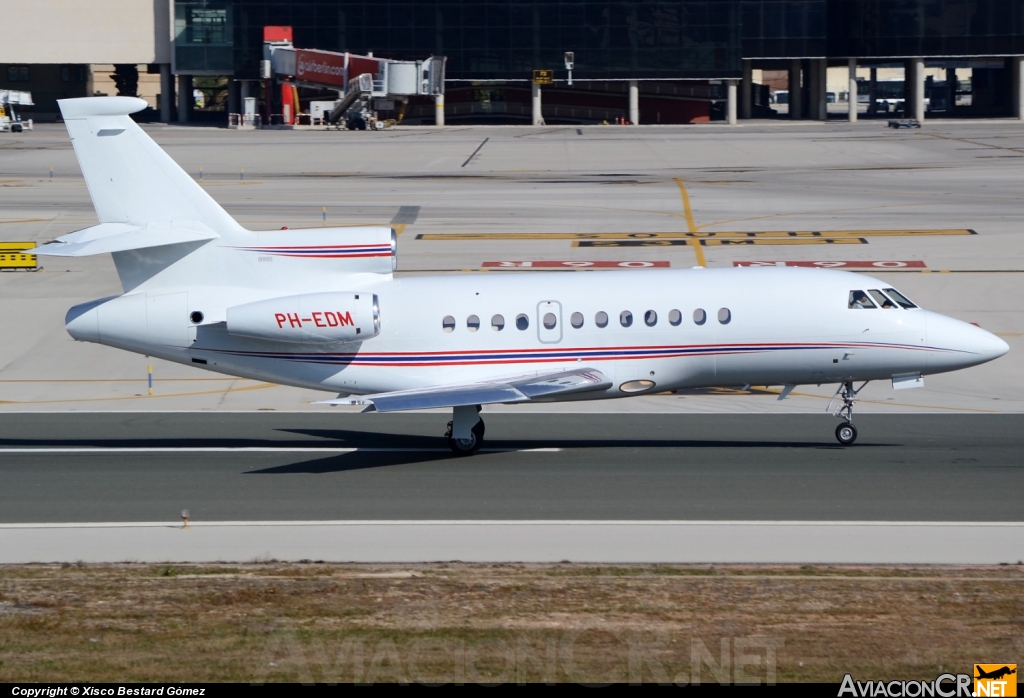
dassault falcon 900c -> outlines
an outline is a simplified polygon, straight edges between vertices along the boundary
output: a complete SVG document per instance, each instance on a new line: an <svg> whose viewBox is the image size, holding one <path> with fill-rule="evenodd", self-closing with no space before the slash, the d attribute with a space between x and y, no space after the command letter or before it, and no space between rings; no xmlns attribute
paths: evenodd
<svg viewBox="0 0 1024 698"><path fill-rule="evenodd" d="M364 404L369 412L451 407L454 415L446 437L454 453L477 452L485 437L480 405L620 398L683 388L750 385L783 385L782 399L798 384L837 383L837 439L845 445L856 441L853 410L858 391L870 380L891 380L894 388L920 386L924 375L956 370L994 360L1009 349L1001 339L973 325L919 308L887 283L864 275L816 269L764 268L617 271L595 274L452 275L395 278L397 237L389 227L331 228L253 232L243 228L128 117L146 104L128 96L61 100L60 106L100 224L64 236L35 250L40 255L75 256L111 253L125 293L72 307L66 317L67 331L76 338L231 375L340 393L323 404Z"/></svg>

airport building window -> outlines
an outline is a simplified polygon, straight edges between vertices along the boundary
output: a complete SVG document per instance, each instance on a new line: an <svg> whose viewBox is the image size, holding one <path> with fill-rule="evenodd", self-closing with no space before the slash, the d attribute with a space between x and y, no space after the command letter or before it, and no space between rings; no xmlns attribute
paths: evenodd
<svg viewBox="0 0 1024 698"><path fill-rule="evenodd" d="M502 314L494 314L491 319L491 326L494 331L502 331L505 325L505 320Z"/></svg>
<svg viewBox="0 0 1024 698"><path fill-rule="evenodd" d="M722 324L728 324L731 320L731 311L727 308L721 308L718 312L718 321Z"/></svg>
<svg viewBox="0 0 1024 698"><path fill-rule="evenodd" d="M442 326L444 331L449 333L454 331L455 327L455 321L454 317L449 315L444 317L442 322Z"/></svg>
<svg viewBox="0 0 1024 698"><path fill-rule="evenodd" d="M595 316L595 323L597 327L602 328L607 327L609 320L608 314L603 311L599 311Z"/></svg>
<svg viewBox="0 0 1024 698"><path fill-rule="evenodd" d="M693 320L695 324L700 325L704 325L706 321L707 317L706 313L703 309L697 308L693 313Z"/></svg>
<svg viewBox="0 0 1024 698"><path fill-rule="evenodd" d="M470 315L467 319L467 329L472 332L478 331L480 327L480 320L478 316L474 315Z"/></svg>
<svg viewBox="0 0 1024 698"><path fill-rule="evenodd" d="M868 292L881 308L886 309L895 309L899 306L895 303L878 290L874 289L870 289Z"/></svg>
<svg viewBox="0 0 1024 698"><path fill-rule="evenodd" d="M620 324L624 327L630 327L633 322L633 316L631 312L627 310L620 312Z"/></svg>
<svg viewBox="0 0 1024 698"><path fill-rule="evenodd" d="M652 310L647 310L644 315L644 321L647 326L652 327L657 324L657 315L656 311Z"/></svg>
<svg viewBox="0 0 1024 698"><path fill-rule="evenodd" d="M676 326L680 325L682 320L682 313L677 309L671 309L668 314L668 320L671 325Z"/></svg>
<svg viewBox="0 0 1024 698"><path fill-rule="evenodd" d="M529 325L529 319L527 315L523 314L519 314L516 318L516 328L522 331L528 329Z"/></svg>
<svg viewBox="0 0 1024 698"><path fill-rule="evenodd" d="M874 304L864 291L858 290L850 291L848 307L851 309L872 309L876 307Z"/></svg>
<svg viewBox="0 0 1024 698"><path fill-rule="evenodd" d="M584 323L584 317L582 313L578 312L575 312L571 315L570 320L571 324L574 328L578 329L582 327Z"/></svg>
<svg viewBox="0 0 1024 698"><path fill-rule="evenodd" d="M549 313L544 314L542 321L544 328L548 330L551 330L555 328L557 323L557 319L554 313Z"/></svg>

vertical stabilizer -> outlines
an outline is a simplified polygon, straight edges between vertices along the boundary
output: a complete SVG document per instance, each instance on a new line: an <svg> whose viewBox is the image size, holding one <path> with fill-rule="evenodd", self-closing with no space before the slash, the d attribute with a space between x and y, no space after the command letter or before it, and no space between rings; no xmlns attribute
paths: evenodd
<svg viewBox="0 0 1024 698"><path fill-rule="evenodd" d="M241 230L237 223L128 116L148 106L143 100L131 97L92 97L58 101L100 223L124 223L144 227L207 228L222 235Z"/></svg>

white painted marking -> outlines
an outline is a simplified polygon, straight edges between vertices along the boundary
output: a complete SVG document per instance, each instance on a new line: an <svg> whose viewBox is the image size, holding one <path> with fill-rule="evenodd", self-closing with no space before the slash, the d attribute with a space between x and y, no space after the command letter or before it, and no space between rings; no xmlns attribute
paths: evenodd
<svg viewBox="0 0 1024 698"><path fill-rule="evenodd" d="M421 453L426 452L449 453L451 449L443 448L415 448L309 447L58 447L41 447L39 448L16 448L0 449L0 454L86 454L136 453L201 453L205 452L216 453L232 452L301 453L330 453L343 454L355 452L384 453ZM536 448L532 449L496 448L482 448L481 452L503 453L508 452L560 452L561 448Z"/></svg>
<svg viewBox="0 0 1024 698"><path fill-rule="evenodd" d="M712 520L321 520L289 521L259 520L255 521L189 521L189 527L258 527L263 526L282 527L331 526L363 527L368 526L501 526L625 526L706 527L840 527L844 528L867 527L985 527L989 528L1024 527L1023 522L919 521L840 521ZM0 523L0 529L47 528L151 528L169 527L181 528L180 522L165 521L161 522L78 522L56 523Z"/></svg>

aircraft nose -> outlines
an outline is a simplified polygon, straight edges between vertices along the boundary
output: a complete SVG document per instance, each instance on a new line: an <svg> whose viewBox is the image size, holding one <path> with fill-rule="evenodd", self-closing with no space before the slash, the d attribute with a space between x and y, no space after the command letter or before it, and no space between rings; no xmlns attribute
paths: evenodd
<svg viewBox="0 0 1024 698"><path fill-rule="evenodd" d="M1005 341L991 333L975 325L934 313L930 313L927 320L927 340L929 347L929 372L936 372L968 367L991 361L1008 353L1009 347Z"/></svg>

